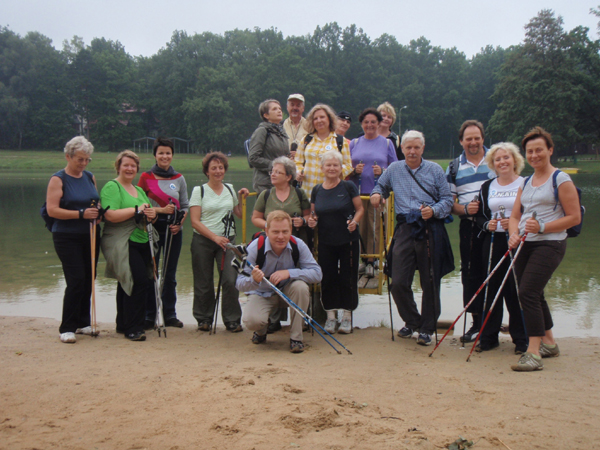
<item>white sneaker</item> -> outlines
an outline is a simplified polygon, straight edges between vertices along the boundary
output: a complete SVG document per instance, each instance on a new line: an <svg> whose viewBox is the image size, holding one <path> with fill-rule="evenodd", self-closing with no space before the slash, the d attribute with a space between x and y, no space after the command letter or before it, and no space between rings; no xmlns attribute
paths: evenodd
<svg viewBox="0 0 600 450"><path fill-rule="evenodd" d="M80 328L76 329L76 330L75 334L79 334L91 336L92 334L92 327L90 326L86 326L88 327Z"/></svg>
<svg viewBox="0 0 600 450"><path fill-rule="evenodd" d="M338 330L338 333L344 334L348 334L352 333L351 319L343 319L341 324Z"/></svg>
<svg viewBox="0 0 600 450"><path fill-rule="evenodd" d="M333 319L328 319L326 322L324 329L330 334L334 334L336 331L337 320Z"/></svg>
<svg viewBox="0 0 600 450"><path fill-rule="evenodd" d="M71 332L60 333L60 338L61 342L66 343L74 343L76 342L76 338L75 333Z"/></svg>

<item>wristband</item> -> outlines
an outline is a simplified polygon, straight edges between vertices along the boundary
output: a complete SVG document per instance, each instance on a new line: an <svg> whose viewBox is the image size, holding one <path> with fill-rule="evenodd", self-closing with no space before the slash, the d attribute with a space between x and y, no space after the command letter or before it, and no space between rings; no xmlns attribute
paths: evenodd
<svg viewBox="0 0 600 450"><path fill-rule="evenodd" d="M469 217L470 215L468 211L468 204L465 204L464 207L464 211L465 215Z"/></svg>
<svg viewBox="0 0 600 450"><path fill-rule="evenodd" d="M540 228L537 234L543 235L545 231L545 223L543 222L538 222Z"/></svg>
<svg viewBox="0 0 600 450"><path fill-rule="evenodd" d="M84 217L84 209L80 209L79 212L79 219L83 219Z"/></svg>

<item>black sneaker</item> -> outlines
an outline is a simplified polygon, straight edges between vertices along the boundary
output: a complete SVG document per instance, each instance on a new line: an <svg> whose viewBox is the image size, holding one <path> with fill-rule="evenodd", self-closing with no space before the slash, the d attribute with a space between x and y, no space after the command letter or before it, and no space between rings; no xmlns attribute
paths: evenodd
<svg viewBox="0 0 600 450"><path fill-rule="evenodd" d="M460 338L460 341L464 343L473 342L477 337L479 333L479 328L474 325L472 325L470 329Z"/></svg>
<svg viewBox="0 0 600 450"><path fill-rule="evenodd" d="M267 334L272 334L282 329L282 326L280 321L274 321L276 322L269 323L267 330Z"/></svg>
<svg viewBox="0 0 600 450"><path fill-rule="evenodd" d="M256 332L255 331L251 339L252 343L257 344L261 344L266 342L267 337L266 333L265 335L260 335Z"/></svg>
<svg viewBox="0 0 600 450"><path fill-rule="evenodd" d="M431 345L432 340L430 335L426 333L419 333L417 341L417 344L424 346L428 346Z"/></svg>
<svg viewBox="0 0 600 450"><path fill-rule="evenodd" d="M407 327L404 327L398 331L397 335L402 338L410 339L412 336L414 332L413 330Z"/></svg>
<svg viewBox="0 0 600 450"><path fill-rule="evenodd" d="M211 323L206 321L199 323L198 328L199 331L210 331L211 329Z"/></svg>
<svg viewBox="0 0 600 450"><path fill-rule="evenodd" d="M146 336L144 332L142 331L137 331L139 332L126 333L125 336L128 340L133 341L144 341L146 340Z"/></svg>
<svg viewBox="0 0 600 450"><path fill-rule="evenodd" d="M180 320L175 317L176 318L172 318L165 320L165 326L170 327L172 327L183 328L184 324Z"/></svg>
<svg viewBox="0 0 600 450"><path fill-rule="evenodd" d="M227 331L234 333L240 332L244 330L239 322L228 322L225 324Z"/></svg>
<svg viewBox="0 0 600 450"><path fill-rule="evenodd" d="M292 340L290 338L290 352L293 353L302 353L304 350L304 345L302 341L298 341Z"/></svg>

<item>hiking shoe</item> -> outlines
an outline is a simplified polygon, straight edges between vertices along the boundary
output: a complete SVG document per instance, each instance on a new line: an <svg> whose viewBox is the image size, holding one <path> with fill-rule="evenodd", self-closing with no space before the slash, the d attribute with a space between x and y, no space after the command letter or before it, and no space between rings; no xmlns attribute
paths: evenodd
<svg viewBox="0 0 600 450"><path fill-rule="evenodd" d="M282 329L282 326L280 321L276 321L269 324L267 328L267 334L272 334Z"/></svg>
<svg viewBox="0 0 600 450"><path fill-rule="evenodd" d="M290 338L290 352L293 353L302 353L304 350L304 345L302 341L298 341L292 340Z"/></svg>
<svg viewBox="0 0 600 450"><path fill-rule="evenodd" d="M75 334L79 334L91 336L92 334L92 327L90 326L86 326L88 327L81 328L77 328L75 332Z"/></svg>
<svg viewBox="0 0 600 450"><path fill-rule="evenodd" d="M404 327L398 331L397 335L402 338L410 339L414 333L413 330L407 327Z"/></svg>
<svg viewBox="0 0 600 450"><path fill-rule="evenodd" d="M175 317L173 318L167 319L165 322L165 326L168 327L172 327L183 328L184 324L180 320Z"/></svg>
<svg viewBox="0 0 600 450"><path fill-rule="evenodd" d="M71 332L60 333L60 338L61 342L66 343L74 343L76 342L76 338L75 333Z"/></svg>
<svg viewBox="0 0 600 450"><path fill-rule="evenodd" d="M333 334L336 332L337 320L333 319L327 319L324 327L325 331L329 333L329 334Z"/></svg>
<svg viewBox="0 0 600 450"><path fill-rule="evenodd" d="M528 345L525 341L524 343L516 343L514 353L517 355L521 355L527 352Z"/></svg>
<svg viewBox="0 0 600 450"><path fill-rule="evenodd" d="M365 277L369 278L373 278L374 276L374 269L373 264L370 264L370 263L366 265L365 272Z"/></svg>
<svg viewBox="0 0 600 450"><path fill-rule="evenodd" d="M460 339L461 342L466 343L475 341L479 333L479 327L478 327L473 324L471 327Z"/></svg>
<svg viewBox="0 0 600 450"><path fill-rule="evenodd" d="M359 265L358 272L359 275L364 274L366 269L366 264L363 262L362 261Z"/></svg>
<svg viewBox="0 0 600 450"><path fill-rule="evenodd" d="M479 342L476 347L475 350L476 352L489 351L499 347L499 342L495 342L491 344L483 344Z"/></svg>
<svg viewBox="0 0 600 450"><path fill-rule="evenodd" d="M343 319L339 328L338 329L338 333L343 334L348 334L352 333L352 329L351 320L349 319Z"/></svg>
<svg viewBox="0 0 600 450"><path fill-rule="evenodd" d="M430 335L426 333L419 333L417 341L417 344L424 346L428 346L431 345L432 340L431 339L431 335Z"/></svg>
<svg viewBox="0 0 600 450"><path fill-rule="evenodd" d="M554 357L558 357L560 354L559 348L557 344L553 346L551 346L542 342L539 349L540 355L543 358Z"/></svg>
<svg viewBox="0 0 600 450"><path fill-rule="evenodd" d="M128 340L133 341L144 341L146 340L146 336L144 332L145 331L137 331L139 332L126 333L125 336Z"/></svg>
<svg viewBox="0 0 600 450"><path fill-rule="evenodd" d="M517 364L510 367L514 371L531 372L529 371L543 370L543 365L542 358L538 357L531 353L525 352L520 358Z"/></svg>
<svg viewBox="0 0 600 450"><path fill-rule="evenodd" d="M234 333L240 332L244 330L239 322L228 322L225 324L227 331Z"/></svg>
<svg viewBox="0 0 600 450"><path fill-rule="evenodd" d="M211 329L211 323L206 321L199 323L198 328L199 331L210 331Z"/></svg>
<svg viewBox="0 0 600 450"><path fill-rule="evenodd" d="M260 335L256 332L255 331L251 339L251 340L253 344L261 344L266 342L267 337L266 333L265 335Z"/></svg>
<svg viewBox="0 0 600 450"><path fill-rule="evenodd" d="M145 320L144 322L143 329L146 330L153 330L155 326L155 322L152 320Z"/></svg>

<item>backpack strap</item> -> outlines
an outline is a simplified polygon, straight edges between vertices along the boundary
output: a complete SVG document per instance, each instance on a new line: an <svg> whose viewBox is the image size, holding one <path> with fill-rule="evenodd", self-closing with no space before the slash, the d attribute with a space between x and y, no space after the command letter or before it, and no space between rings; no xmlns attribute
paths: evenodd
<svg viewBox="0 0 600 450"><path fill-rule="evenodd" d="M459 156L449 162L449 172L451 181L456 187L456 180L458 171L460 164L460 156Z"/></svg>
<svg viewBox="0 0 600 450"><path fill-rule="evenodd" d="M257 249L257 255L255 263L258 267L262 269L266 259L265 251L266 233L263 231L257 233L253 236L253 240L258 238ZM294 236L290 236L290 244L292 248L292 256L295 268L298 266L299 256L299 249L297 241Z"/></svg>
<svg viewBox="0 0 600 450"><path fill-rule="evenodd" d="M554 209L555 211L557 207L559 202L558 188L557 183L557 177L560 171L559 169L555 170L552 176L553 185L555 200L556 201Z"/></svg>
<svg viewBox="0 0 600 450"><path fill-rule="evenodd" d="M266 206L266 203L270 195L271 191L272 188L271 188L267 190L266 189L264 197L265 204Z"/></svg>
<svg viewBox="0 0 600 450"><path fill-rule="evenodd" d="M313 135L311 134L306 134L304 138L304 146L306 147L312 141L313 137Z"/></svg>

